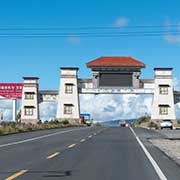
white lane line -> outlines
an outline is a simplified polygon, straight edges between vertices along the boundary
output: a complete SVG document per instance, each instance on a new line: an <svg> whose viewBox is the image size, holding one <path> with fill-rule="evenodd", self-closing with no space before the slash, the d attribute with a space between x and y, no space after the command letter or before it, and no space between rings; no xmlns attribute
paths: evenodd
<svg viewBox="0 0 180 180"><path fill-rule="evenodd" d="M136 139L144 152L147 157L151 163L156 172L161 180L167 180L166 176L165 176L160 168L156 162L148 151L139 138L131 127L130 128L131 132L133 133Z"/></svg>
<svg viewBox="0 0 180 180"><path fill-rule="evenodd" d="M89 135L88 138L92 138L92 135Z"/></svg>
<svg viewBox="0 0 180 180"><path fill-rule="evenodd" d="M79 129L74 129L63 131L50 134L46 135L44 135L28 139L23 140L10 143L0 145L0 148L14 145L25 143L41 139L57 135L66 133L79 130L85 130L82 128L77 128Z"/></svg>
<svg viewBox="0 0 180 180"><path fill-rule="evenodd" d="M81 143L86 141L86 139L81 139L80 141Z"/></svg>

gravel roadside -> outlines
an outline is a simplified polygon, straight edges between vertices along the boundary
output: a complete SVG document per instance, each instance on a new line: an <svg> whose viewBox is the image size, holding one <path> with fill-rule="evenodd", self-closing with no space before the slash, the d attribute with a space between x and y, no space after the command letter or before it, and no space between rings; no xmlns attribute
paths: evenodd
<svg viewBox="0 0 180 180"><path fill-rule="evenodd" d="M180 165L180 140L176 140L162 139L153 139L149 140L153 145L157 147L167 155L175 161Z"/></svg>

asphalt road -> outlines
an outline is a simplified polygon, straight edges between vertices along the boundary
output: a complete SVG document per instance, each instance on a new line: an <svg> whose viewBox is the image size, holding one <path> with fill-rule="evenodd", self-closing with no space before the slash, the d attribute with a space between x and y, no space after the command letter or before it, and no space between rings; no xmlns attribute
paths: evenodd
<svg viewBox="0 0 180 180"><path fill-rule="evenodd" d="M158 180L160 179L151 163L138 143L134 135L129 128L107 128L100 127L96 128L69 128L35 132L12 135L0 137L0 179L13 180L11 179L36 180L46 180L50 179L54 180L58 179L77 180L118 180ZM164 159L164 154L147 143L145 135L150 133L140 129L135 129L135 131L152 155L159 162L157 162L167 179L174 180L179 179L178 172L180 169L174 162L169 159ZM153 135L152 131L149 136ZM171 170L167 170L169 166Z"/></svg>

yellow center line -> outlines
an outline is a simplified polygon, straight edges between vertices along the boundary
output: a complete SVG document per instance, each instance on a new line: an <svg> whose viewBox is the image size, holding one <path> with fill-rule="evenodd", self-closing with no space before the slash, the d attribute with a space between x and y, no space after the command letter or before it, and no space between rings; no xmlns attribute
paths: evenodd
<svg viewBox="0 0 180 180"><path fill-rule="evenodd" d="M60 152L55 152L57 153L52 154L47 157L47 159L50 159L60 154Z"/></svg>
<svg viewBox="0 0 180 180"><path fill-rule="evenodd" d="M80 142L83 142L87 139L81 139Z"/></svg>
<svg viewBox="0 0 180 180"><path fill-rule="evenodd" d="M9 177L4 180L12 180L22 175L23 175L23 174L28 172L28 170L22 170Z"/></svg>
<svg viewBox="0 0 180 180"><path fill-rule="evenodd" d="M76 144L72 144L68 146L68 148L72 148L76 146Z"/></svg>

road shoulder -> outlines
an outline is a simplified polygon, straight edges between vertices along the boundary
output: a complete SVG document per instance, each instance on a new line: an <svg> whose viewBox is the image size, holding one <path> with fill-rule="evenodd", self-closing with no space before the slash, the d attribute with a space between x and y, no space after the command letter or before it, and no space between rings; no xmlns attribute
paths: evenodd
<svg viewBox="0 0 180 180"><path fill-rule="evenodd" d="M174 180L179 180L180 174L180 168L178 164L171 158L156 146L152 144L151 140L153 139L154 140L164 139L167 138L163 135L153 130L149 130L141 128L133 128L138 137L140 138L144 145L147 149L153 158L154 159L155 159L157 163L162 170L165 175L166 175L167 179Z"/></svg>

